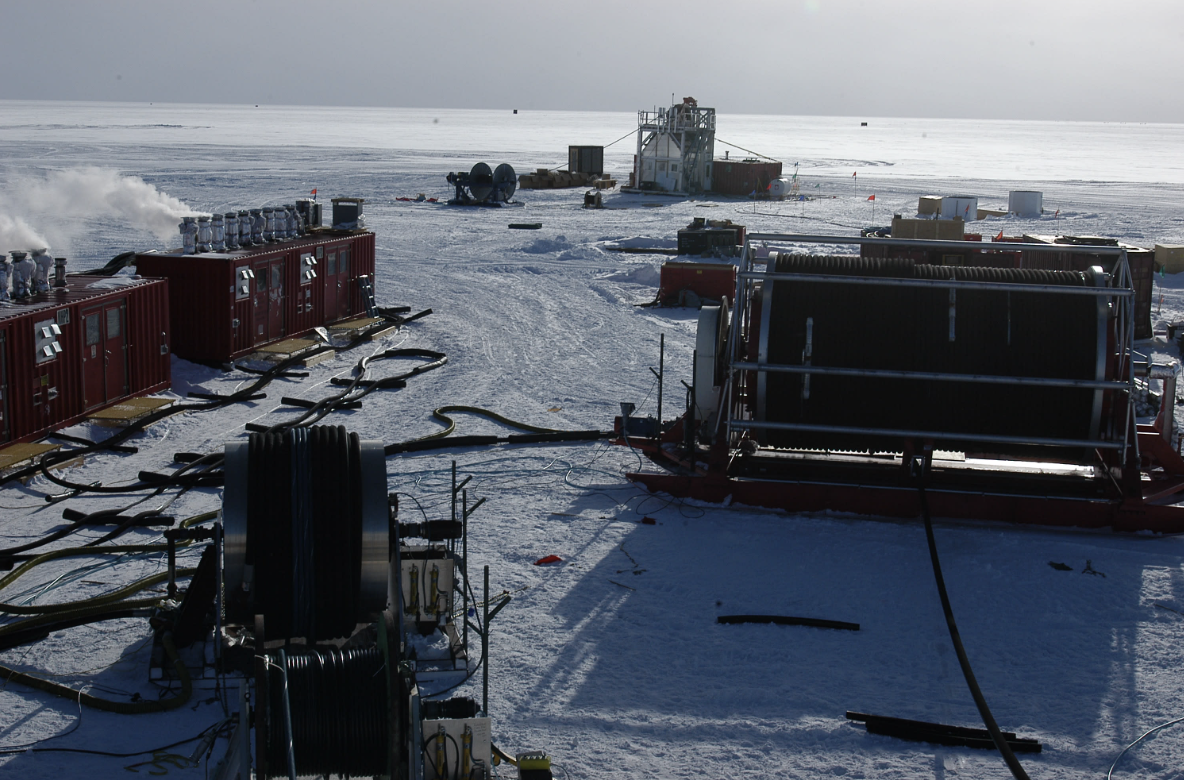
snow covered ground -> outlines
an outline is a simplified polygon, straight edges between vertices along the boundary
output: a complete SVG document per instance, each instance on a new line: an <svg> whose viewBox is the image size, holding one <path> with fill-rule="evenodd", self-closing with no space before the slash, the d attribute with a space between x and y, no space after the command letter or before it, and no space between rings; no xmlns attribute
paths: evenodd
<svg viewBox="0 0 1184 780"><path fill-rule="evenodd" d="M667 376L689 379L696 311L635 307L653 298L662 257L607 252L606 244L674 246L677 229L699 216L738 221L751 231L856 234L860 227L914 214L921 194L977 194L982 207L1004 206L1012 188L1044 191L1045 219L992 218L970 226L976 232L1096 234L1137 244L1184 243L1184 126L870 120L868 129L849 118L720 117L720 138L784 161L819 198L789 203L608 195L605 210L583 210L582 190L520 191L513 208L469 210L394 200L405 196L449 197L446 172L508 161L521 173L564 164L566 144L607 144L635 127L633 114L535 113L8 103L0 119L0 251L32 230L78 269L99 266L119 251L172 246L177 213L286 204L318 187L319 197L360 196L378 241L378 302L435 311L378 344L447 352L449 364L327 420L389 444L438 431L430 410L446 403L482 406L536 426L606 430L623 400L653 414L659 337L665 336ZM570 778L703 777L1003 778L1008 770L994 752L907 743L872 735L843 716L849 710L972 726L979 722L946 633L920 523L801 515L652 497L624 480L624 471L650 467L627 449L586 442L569 446L462 449L388 459L390 489L414 498L433 519L447 512L449 463L473 478L469 496L487 498L469 530L473 572L488 564L494 589L514 594L495 622L491 645L490 709L496 743L507 752L546 749ZM1120 749L1145 730L1183 715L1184 547L1179 539L943 522L936 533L955 613L979 682L1002 728L1043 742L1044 753L1022 758L1032 778L1102 777ZM224 717L214 692L200 688L181 710L162 715L111 716L0 680L0 751L33 746L131 753L192 736ZM68 473L77 482L130 480L139 470L166 470L174 452L210 452L242 434L244 423L283 420L280 394L317 399L366 352L365 347L313 368L307 380L278 380L267 399L210 414L175 416L136 437L137 455L102 454ZM149 629L142 619L83 626L0 654L0 663L114 698L159 694L147 678ZM69 602L163 569L158 555L80 572L78 559L55 563L0 592L0 601ZM127 777L126 770L201 778L208 767L65 752L0 753L0 777ZM0 546L19 545L59 527L61 508L42 499L59 488L40 480L0 487ZM1179 778L1184 729L1168 729L1124 757L1115 777ZM717 626L717 614L790 614L860 623L859 633L767 625ZM174 391L228 392L248 379L174 360ZM185 518L219 506L220 490L201 489L144 502ZM1156 320L1184 319L1184 278L1156 279ZM606 151L608 171L624 179L635 144L631 136ZM67 505L83 511L126 505L128 496L78 498ZM498 424L458 414L459 433L499 432ZM542 222L540 231L507 230L509 222ZM683 392L667 390L665 409L680 406ZM415 501L403 499L403 519L416 519ZM1176 348L1160 343L1148 351L1175 358ZM481 696L478 677L460 692ZM552 553L562 564L532 565Z"/></svg>

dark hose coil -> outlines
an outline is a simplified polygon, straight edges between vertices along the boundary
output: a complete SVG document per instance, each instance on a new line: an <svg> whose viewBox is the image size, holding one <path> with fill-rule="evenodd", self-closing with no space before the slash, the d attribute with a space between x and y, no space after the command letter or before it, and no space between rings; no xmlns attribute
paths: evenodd
<svg viewBox="0 0 1184 780"><path fill-rule="evenodd" d="M268 719L266 761L269 776L287 776L287 763L282 666L287 672L295 760L298 775L337 775L352 777L384 775L388 773L389 738L386 675L381 650L374 648L291 649L283 660L278 654L268 655Z"/></svg>
<svg viewBox="0 0 1184 780"><path fill-rule="evenodd" d="M338 426L321 426L275 433L257 433L250 436L247 496L248 512L246 563L255 565L254 611L265 615L267 636L327 639L348 636L359 618L359 594L362 553L362 511L359 437Z"/></svg>
<svg viewBox="0 0 1184 780"><path fill-rule="evenodd" d="M769 364L803 365L808 319L812 321L811 366L1023 377L1095 379L1099 358L1099 305L1095 296L963 289L956 290L954 341L950 341L950 289L782 280L769 283L764 303L770 307L765 338ZM947 431L979 435L1073 439L1092 438L1094 390L958 382L812 375L807 398L802 374L769 373L765 379L764 419L775 422L891 430ZM780 255L775 272L908 279L944 279L1022 284L1088 286L1092 278L1081 272L925 265L906 259ZM899 448L899 442L872 435L836 435L791 431L770 431L766 439L772 446L885 451ZM942 446L979 450L983 445L951 439ZM992 446L995 451L1012 450L1014 445Z"/></svg>

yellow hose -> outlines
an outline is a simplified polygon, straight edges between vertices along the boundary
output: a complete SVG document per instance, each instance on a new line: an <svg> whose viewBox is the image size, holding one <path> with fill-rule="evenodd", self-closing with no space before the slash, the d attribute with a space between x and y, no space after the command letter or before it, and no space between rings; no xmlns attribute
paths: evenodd
<svg viewBox="0 0 1184 780"><path fill-rule="evenodd" d="M192 692L192 682L187 669L178 654L171 633L167 631L161 635L163 647L181 683L181 690L175 695L167 699L159 700L143 699L139 701L122 702L103 699L52 681L26 674L0 665L0 677L7 681L17 682L57 696L63 697L95 709L121 714L140 714L165 711L177 708L188 701Z"/></svg>

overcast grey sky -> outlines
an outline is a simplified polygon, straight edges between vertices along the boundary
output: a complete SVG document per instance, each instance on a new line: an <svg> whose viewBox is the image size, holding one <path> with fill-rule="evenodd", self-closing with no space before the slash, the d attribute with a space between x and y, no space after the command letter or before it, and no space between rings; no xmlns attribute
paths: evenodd
<svg viewBox="0 0 1184 780"><path fill-rule="evenodd" d="M359 105L452 108L638 110L690 95L724 113L1184 122L1184 3L1179 0L927 0L731 0L598 0L590 3L561 0L355 0L344 2L300 0L0 0L0 99Z"/></svg>

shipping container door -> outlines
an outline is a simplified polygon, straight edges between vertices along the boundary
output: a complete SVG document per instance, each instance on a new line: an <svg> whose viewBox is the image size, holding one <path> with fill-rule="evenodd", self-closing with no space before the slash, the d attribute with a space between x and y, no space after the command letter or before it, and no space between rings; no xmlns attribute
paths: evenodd
<svg viewBox="0 0 1184 780"><path fill-rule="evenodd" d="M255 263L254 272L253 320L254 326L253 343L257 345L270 341L272 337L270 332L269 299L270 277L268 261Z"/></svg>
<svg viewBox="0 0 1184 780"><path fill-rule="evenodd" d="M7 354L7 331L0 331L0 443L8 442L11 438L9 419L9 396Z"/></svg>
<svg viewBox="0 0 1184 780"><path fill-rule="evenodd" d="M352 287L350 275L351 255L350 247L340 249L338 253L337 294L338 302L337 319L343 319L349 317L352 313Z"/></svg>
<svg viewBox="0 0 1184 780"><path fill-rule="evenodd" d="M326 253L324 269L324 322L331 322L339 319L338 291L340 286L337 275L337 250L335 249Z"/></svg>
<svg viewBox="0 0 1184 780"><path fill-rule="evenodd" d="M85 409L90 409L100 405L106 400L105 391L106 385L104 367L104 359L103 316L102 307L82 311L82 322L84 333L83 356L83 400Z"/></svg>
<svg viewBox="0 0 1184 780"><path fill-rule="evenodd" d="M105 364L106 382L106 399L110 401L126 395L128 388L128 370L126 324L126 303L122 301L104 307L104 314L106 358Z"/></svg>
<svg viewBox="0 0 1184 780"><path fill-rule="evenodd" d="M83 394L84 408L90 409L125 395L127 391L127 362L125 316L125 305L123 301L118 301L82 311L84 336L83 343Z"/></svg>
<svg viewBox="0 0 1184 780"><path fill-rule="evenodd" d="M272 339L277 339L286 334L284 315L286 291L284 283L284 258L270 262L270 274L268 304L268 330Z"/></svg>

